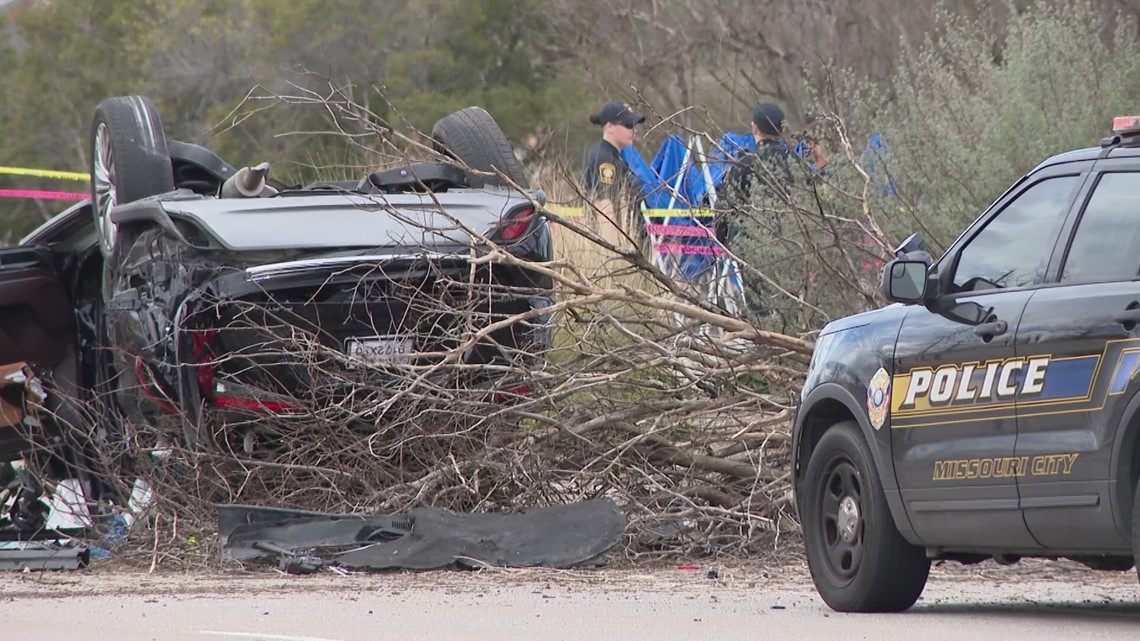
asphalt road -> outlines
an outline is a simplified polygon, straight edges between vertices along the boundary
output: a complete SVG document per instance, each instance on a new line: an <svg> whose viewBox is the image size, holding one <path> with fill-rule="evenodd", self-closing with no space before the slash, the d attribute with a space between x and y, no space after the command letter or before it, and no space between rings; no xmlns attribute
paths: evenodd
<svg viewBox="0 0 1140 641"><path fill-rule="evenodd" d="M1135 574L1101 574L1072 569L1034 573L987 567L980 572L941 572L933 578L917 607L898 615L843 615L828 610L817 597L800 569L772 573L760 568L721 570L719 579L709 579L704 571L690 572L670 568L641 573L613 571L577 572L427 573L418 575L285 577L182 577L139 574L0 576L0 638L44 641L111 640L229 641L426 640L501 641L505 639L645 639L654 641L716 639L937 641L971 639L1136 639L1140 633L1140 589Z"/></svg>

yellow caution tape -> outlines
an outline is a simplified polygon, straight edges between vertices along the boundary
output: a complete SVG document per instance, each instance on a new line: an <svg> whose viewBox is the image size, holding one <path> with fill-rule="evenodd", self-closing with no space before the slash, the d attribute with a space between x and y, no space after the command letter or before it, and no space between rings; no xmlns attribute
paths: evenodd
<svg viewBox="0 0 1140 641"><path fill-rule="evenodd" d="M640 213L646 218L690 218L711 220L715 215L715 211L704 209L645 209ZM581 217L583 213L583 206L572 206L549 204L545 208L559 216L567 218Z"/></svg>
<svg viewBox="0 0 1140 641"><path fill-rule="evenodd" d="M39 177L64 180L89 181L89 174L82 172L75 172L14 167L0 166L0 174L6 174Z"/></svg>
<svg viewBox="0 0 1140 641"><path fill-rule="evenodd" d="M545 208L558 216L568 218L581 217L583 209L581 206L570 206L551 204L547 204Z"/></svg>
<svg viewBox="0 0 1140 641"><path fill-rule="evenodd" d="M650 218L656 217L661 218L681 218L710 219L715 216L715 211L704 209L646 209L642 211L643 216Z"/></svg>

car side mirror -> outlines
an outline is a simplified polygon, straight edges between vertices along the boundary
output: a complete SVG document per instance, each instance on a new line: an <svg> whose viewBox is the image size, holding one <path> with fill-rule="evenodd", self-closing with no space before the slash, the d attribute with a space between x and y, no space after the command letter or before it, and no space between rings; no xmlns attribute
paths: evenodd
<svg viewBox="0 0 1140 641"><path fill-rule="evenodd" d="M896 259L888 263L884 268L881 289L888 300L906 304L914 304L921 303L927 300L928 286L928 263L922 260Z"/></svg>

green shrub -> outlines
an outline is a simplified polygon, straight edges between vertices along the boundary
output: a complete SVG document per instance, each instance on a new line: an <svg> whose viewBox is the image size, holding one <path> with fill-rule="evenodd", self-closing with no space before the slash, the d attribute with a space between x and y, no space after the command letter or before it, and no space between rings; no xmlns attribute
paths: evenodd
<svg viewBox="0 0 1140 641"><path fill-rule="evenodd" d="M791 202L758 192L745 210L737 212L750 232L737 243L741 256L787 291L799 295L819 311L788 318L791 311L806 308L767 283L768 305L785 311L763 321L788 331L809 331L825 320L882 304L875 296L878 273L850 266L869 256L855 245L870 230L879 242L866 245L887 259L887 249L915 230L923 232L935 257L989 204L1021 176L1052 154L1094 145L1109 132L1114 115L1140 114L1140 47L1133 22L1091 0L1063 2L1037 0L1019 12L1010 7L1003 27L995 34L998 12L971 20L940 10L937 30L923 42L904 47L891 81L882 87L863 82L848 71L837 71L824 83L815 78L808 83L833 87L814 96L815 111L832 114L811 132L830 142L827 187L794 192ZM865 179L858 168L869 169L863 153L871 134L880 133L890 152L877 163L880 178L889 176L898 193L889 197L872 188L864 201ZM785 221L781 238L771 231L773 220L796 220L791 233Z"/></svg>
<svg viewBox="0 0 1140 641"><path fill-rule="evenodd" d="M939 19L946 35L937 40L928 40L917 51L905 52L892 85L893 99L882 111L879 129L889 142L893 156L890 166L909 201L921 203L916 213L932 223L933 239L943 246L1014 181L1050 155L1095 144L1108 133L1112 117L1140 111L1140 85L1135 81L1140 67L1140 46L1135 39L1135 26L1118 14L1105 11L1102 1L1076 0L1065 2L1038 0L1021 13L1012 11L1000 54L995 61L993 35L987 36L987 18L967 22L942 12Z"/></svg>

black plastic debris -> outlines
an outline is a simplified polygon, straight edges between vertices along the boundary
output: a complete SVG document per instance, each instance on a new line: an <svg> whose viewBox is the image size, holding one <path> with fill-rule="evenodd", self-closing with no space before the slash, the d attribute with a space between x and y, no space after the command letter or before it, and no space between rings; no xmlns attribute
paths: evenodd
<svg viewBox="0 0 1140 641"><path fill-rule="evenodd" d="M38 478L22 465L19 469L11 462L2 462L0 466L0 571L26 571L77 570L88 566L92 556L91 548L82 540L90 533L83 527L50 527L52 509L47 491Z"/></svg>
<svg viewBox="0 0 1140 641"><path fill-rule="evenodd" d="M411 532L412 525L408 519L403 517L324 513L240 505L221 505L219 509L219 532L223 545L223 559L238 561L273 558L282 552L269 552L265 546L271 546L280 550L330 549L395 539Z"/></svg>
<svg viewBox="0 0 1140 641"><path fill-rule="evenodd" d="M10 463L5 462L0 468L0 506L7 504L8 508L4 513L0 513L0 528L5 529L13 528L22 532L36 532L45 529L50 512L50 507L45 501L45 490L41 483L31 472L23 468L18 470Z"/></svg>
<svg viewBox="0 0 1140 641"><path fill-rule="evenodd" d="M278 568L288 574L313 574L325 566L323 560L311 555L299 555L289 550L265 543L259 542L254 544L256 549L276 555L278 559Z"/></svg>
<svg viewBox="0 0 1140 641"><path fill-rule="evenodd" d="M626 525L626 516L611 499L603 498L575 503L537 508L522 513L485 513L459 514L431 507L415 508L406 515L335 514L238 505L219 505L219 528L225 560L276 562L282 570L300 573L315 571L314 561L352 569L438 569L450 567L569 567L597 562L620 541Z"/></svg>
<svg viewBox="0 0 1140 641"><path fill-rule="evenodd" d="M90 562L90 548L74 541L64 542L38 541L0 542L0 571L14 571L77 570L88 566Z"/></svg>

